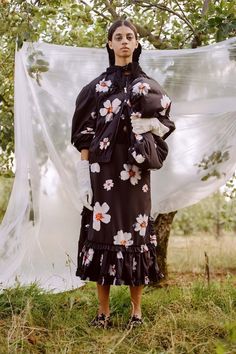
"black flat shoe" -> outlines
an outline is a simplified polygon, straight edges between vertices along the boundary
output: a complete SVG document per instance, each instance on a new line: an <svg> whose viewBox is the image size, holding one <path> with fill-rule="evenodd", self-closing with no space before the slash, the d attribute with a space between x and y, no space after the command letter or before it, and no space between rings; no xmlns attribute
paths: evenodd
<svg viewBox="0 0 236 354"><path fill-rule="evenodd" d="M130 319L127 326L127 329L129 329L137 327L142 326L144 322L143 322L142 318L137 317L139 316L133 315Z"/></svg>
<svg viewBox="0 0 236 354"><path fill-rule="evenodd" d="M111 324L110 316L105 316L107 315L103 314L104 313L98 315L90 322L90 326L92 326L96 328L102 328L106 329L110 327L111 327L112 323Z"/></svg>

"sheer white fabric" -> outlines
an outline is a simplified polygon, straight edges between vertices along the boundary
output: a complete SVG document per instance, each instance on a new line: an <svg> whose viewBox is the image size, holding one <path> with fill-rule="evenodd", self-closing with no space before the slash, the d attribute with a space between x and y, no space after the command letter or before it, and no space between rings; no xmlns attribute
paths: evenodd
<svg viewBox="0 0 236 354"><path fill-rule="evenodd" d="M79 153L70 143L71 122L77 94L84 85L97 76L108 66L107 55L105 49L78 48L40 43L24 43L23 48L16 53L15 82L15 140L16 174L8 208L0 228L0 281L3 287L11 286L17 280L24 285L36 280L43 288L61 292L81 285L79 278L75 277L75 273L81 209L76 174L76 163L80 158ZM146 73L160 81L172 99L172 118L176 124L176 130L167 140L170 152L163 168L152 173L152 211L154 215L179 209L197 202L219 188L233 173L236 168L236 99L236 37L217 44L192 50L161 50L144 51L140 63Z"/></svg>

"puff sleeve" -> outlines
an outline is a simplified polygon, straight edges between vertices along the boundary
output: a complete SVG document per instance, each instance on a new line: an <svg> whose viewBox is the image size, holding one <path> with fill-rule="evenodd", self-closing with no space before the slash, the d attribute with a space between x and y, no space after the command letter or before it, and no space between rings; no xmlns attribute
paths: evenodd
<svg viewBox="0 0 236 354"><path fill-rule="evenodd" d="M171 105L171 100L161 86L155 80L148 78L138 78L133 81L131 90L130 101L132 109L131 112L131 116L139 118L157 118L159 127L158 126L159 135L162 139L166 139L175 129L175 125L173 121L169 117Z"/></svg>
<svg viewBox="0 0 236 354"><path fill-rule="evenodd" d="M87 84L81 91L78 96L76 100L76 105L72 121L71 139L71 143L80 151L83 149L88 149L95 133L96 123L96 100L95 89L92 84Z"/></svg>

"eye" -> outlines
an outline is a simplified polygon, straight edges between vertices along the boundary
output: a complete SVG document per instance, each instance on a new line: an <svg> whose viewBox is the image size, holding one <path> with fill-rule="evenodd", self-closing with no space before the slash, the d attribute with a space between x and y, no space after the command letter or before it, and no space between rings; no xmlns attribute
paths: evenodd
<svg viewBox="0 0 236 354"><path fill-rule="evenodd" d="M122 40L122 36L117 36L114 38L118 41L121 41Z"/></svg>
<svg viewBox="0 0 236 354"><path fill-rule="evenodd" d="M133 38L133 36L132 35L128 35L127 38L130 42Z"/></svg>

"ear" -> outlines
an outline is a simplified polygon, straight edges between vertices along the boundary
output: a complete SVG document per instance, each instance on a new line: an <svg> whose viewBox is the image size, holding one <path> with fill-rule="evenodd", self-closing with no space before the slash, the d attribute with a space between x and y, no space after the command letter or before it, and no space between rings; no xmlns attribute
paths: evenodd
<svg viewBox="0 0 236 354"><path fill-rule="evenodd" d="M139 43L140 42L136 41L136 48L138 48Z"/></svg>
<svg viewBox="0 0 236 354"><path fill-rule="evenodd" d="M114 49L112 47L112 43L109 39L108 44L110 49Z"/></svg>

